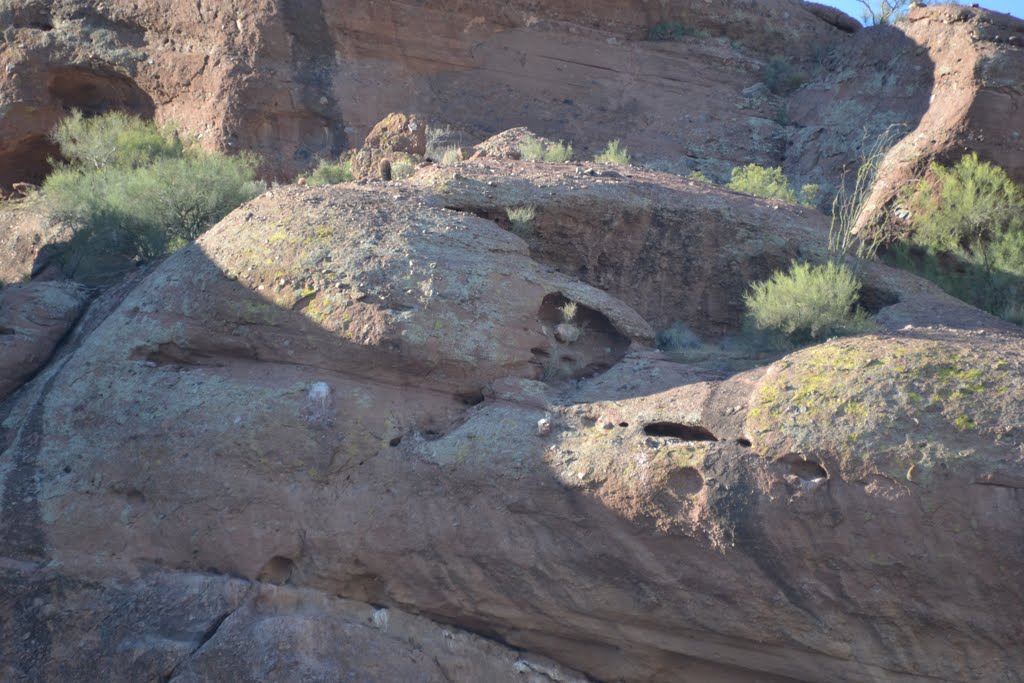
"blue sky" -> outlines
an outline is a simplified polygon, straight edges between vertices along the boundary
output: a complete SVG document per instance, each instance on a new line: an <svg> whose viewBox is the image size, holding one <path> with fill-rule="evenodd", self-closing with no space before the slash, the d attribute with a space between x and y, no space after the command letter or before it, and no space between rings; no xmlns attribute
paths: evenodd
<svg viewBox="0 0 1024 683"><path fill-rule="evenodd" d="M983 8L1012 14L1015 16L1024 18L1024 0L965 0L964 4L978 4ZM855 0L816 0L819 2L837 7L858 20L862 17L863 6ZM873 5L878 4L876 0L870 0ZM928 4L940 4L939 2L925 3Z"/></svg>

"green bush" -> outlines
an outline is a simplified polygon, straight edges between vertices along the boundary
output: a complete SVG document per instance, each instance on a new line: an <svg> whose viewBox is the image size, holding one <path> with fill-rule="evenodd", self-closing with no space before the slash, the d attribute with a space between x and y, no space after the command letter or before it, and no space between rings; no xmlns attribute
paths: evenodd
<svg viewBox="0 0 1024 683"><path fill-rule="evenodd" d="M525 206L521 207L510 207L505 210L510 222L512 232L522 237L527 236L531 230L533 220L535 219L536 211L534 206Z"/></svg>
<svg viewBox="0 0 1024 683"><path fill-rule="evenodd" d="M812 184L804 184L799 194L793 190L781 167L767 168L752 164L746 166L733 168L728 186L732 190L766 198L776 199L790 203L799 203L805 206L814 207L820 193L820 186Z"/></svg>
<svg viewBox="0 0 1024 683"><path fill-rule="evenodd" d="M626 165L630 164L631 158L627 149L621 146L621 141L617 139L609 142L606 148L594 158L595 162L600 163L620 165Z"/></svg>
<svg viewBox="0 0 1024 683"><path fill-rule="evenodd" d="M524 139L520 144L519 148L521 159L531 161L544 161L556 163L563 163L572 159L573 151L572 145L560 142L547 145L540 139L532 136Z"/></svg>
<svg viewBox="0 0 1024 683"><path fill-rule="evenodd" d="M564 163L570 161L573 155L573 149L572 145L561 142L550 144L544 154L544 160L548 162L559 163Z"/></svg>
<svg viewBox="0 0 1024 683"><path fill-rule="evenodd" d="M538 138L531 136L521 141L519 149L521 158L528 161L543 161L545 150L545 144Z"/></svg>
<svg viewBox="0 0 1024 683"><path fill-rule="evenodd" d="M54 135L67 161L43 181L42 202L52 216L72 228L72 238L65 247L64 260L72 274L90 261L145 260L159 257L193 240L237 206L263 191L263 185L255 181L256 160L249 156L230 157L182 145L173 129L161 129L152 124L117 113L87 120L75 113L60 125Z"/></svg>
<svg viewBox="0 0 1024 683"><path fill-rule="evenodd" d="M343 163L333 163L326 160L320 160L317 166L307 179L307 185L315 186L320 185L331 185L346 182L351 182L354 178L351 168L351 162L347 161Z"/></svg>
<svg viewBox="0 0 1024 683"><path fill-rule="evenodd" d="M52 138L59 147L63 156L72 167L84 169L99 169L111 166L126 168L139 168L148 165L161 158L177 158L183 155L183 145L172 127L160 128L150 122L118 112L112 112L96 118L86 118L78 111L74 111L55 128Z"/></svg>
<svg viewBox="0 0 1024 683"><path fill-rule="evenodd" d="M868 330L872 326L866 312L857 306L861 285L849 267L831 261L823 265L816 266L806 263L792 263L788 272L777 271L768 280L754 283L744 299L749 317L758 330L784 336L793 342L802 343L838 335L852 334Z"/></svg>
<svg viewBox="0 0 1024 683"><path fill-rule="evenodd" d="M906 243L890 249L886 258L892 263L930 279L952 295L1014 322L1022 323L1020 302L1024 300L1024 190L1017 186L1002 169L970 154L949 169L934 163L930 168L930 177L915 183L900 198L910 214L913 226Z"/></svg>
<svg viewBox="0 0 1024 683"><path fill-rule="evenodd" d="M692 170L687 176L688 180L689 179L706 183L710 183L711 182L709 178L699 170Z"/></svg>

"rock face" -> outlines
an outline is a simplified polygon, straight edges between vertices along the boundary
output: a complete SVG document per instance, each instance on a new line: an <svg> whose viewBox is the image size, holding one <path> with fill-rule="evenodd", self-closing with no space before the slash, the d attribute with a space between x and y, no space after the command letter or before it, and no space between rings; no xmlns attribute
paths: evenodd
<svg viewBox="0 0 1024 683"><path fill-rule="evenodd" d="M818 48L849 35L797 0L695 2L660 4L645 1L581 3L576 0L447 3L443 6L399 0L346 2L246 0L227 7L219 3L62 0L54 3L33 0L23 7L1 10L11 39L0 46L0 188L17 181L40 181L55 150L45 137L66 109L77 108L93 114L116 108L177 123L211 148L253 150L264 158L267 175L289 180L319 157L334 157L357 143L389 111L413 111L463 128L477 139L524 123L549 137L574 140L580 153L591 154L616 136L646 159L701 159L704 166L722 174L740 162L777 163L785 146L778 99L749 100L740 91L758 81L769 58L780 55L800 64ZM690 34L676 41L647 41L648 32L659 25Z"/></svg>
<svg viewBox="0 0 1024 683"><path fill-rule="evenodd" d="M46 363L57 345L77 320L87 300L85 292L77 285L57 282L35 282L10 286L0 289L0 399L5 398Z"/></svg>
<svg viewBox="0 0 1024 683"><path fill-rule="evenodd" d="M79 666L186 681L228 677L260 681L284 665L292 681L349 673L360 680L577 680L542 656L601 681L1012 681L1024 663L1019 647L1024 560L1017 527L1024 505L1024 335L910 277L875 264L863 277L876 294L878 334L833 341L778 359L753 359L742 371L675 359L652 348L653 322L713 320L702 332L728 331L737 325L734 304L761 266L824 253L827 234L819 215L665 175L624 169L618 176L589 175L585 166L489 160L421 171L407 183L278 188L242 207L83 323L62 358L3 404L6 448L0 458L0 534L5 540L0 616L23 640L3 633L4 663L14 680L39 678L72 657L61 605L89 605L105 636ZM501 207L529 202L538 216L525 240L509 232ZM700 258L722 251L712 270L688 280ZM455 627L498 639L521 654L457 631ZM140 607L106 620L115 603Z"/></svg>
<svg viewBox="0 0 1024 683"><path fill-rule="evenodd" d="M354 147L388 111L420 112L429 122L453 124L473 143L500 130L526 125L547 138L573 140L578 154L588 157L619 137L639 161L685 173L697 169L720 181L740 164L780 165L799 180L833 186L858 157L850 139L871 138L896 123L907 136L886 174L894 184L935 158L956 158L970 148L1022 178L1021 102L1016 85L1021 64L1021 21L974 8L916 8L899 28L879 27L861 31L855 21L833 9L796 0L653 3L644 1L583 3L576 1L491 3L346 2L246 0L226 8L217 3L60 0L52 3L34 0L0 12L10 35L0 48L0 190L18 181L40 181L55 150L46 135L68 108L94 113L118 109L177 123L210 148L257 151L270 178L291 179L315 162ZM779 80L804 86L791 95L773 85Z"/></svg>

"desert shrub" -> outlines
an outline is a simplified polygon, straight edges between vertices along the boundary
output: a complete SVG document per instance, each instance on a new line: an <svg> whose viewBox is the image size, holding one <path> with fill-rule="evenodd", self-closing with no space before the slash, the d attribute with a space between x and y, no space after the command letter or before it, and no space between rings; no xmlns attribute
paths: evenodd
<svg viewBox="0 0 1024 683"><path fill-rule="evenodd" d="M83 261L112 258L149 260L173 251L196 237L239 205L262 191L263 185L255 181L256 160L249 155L231 157L184 146L174 131L120 114L109 114L91 120L72 114L54 133L67 163L59 167L43 182L42 199L51 216L70 227L73 235L62 256L73 273ZM123 122L126 131L117 131Z"/></svg>
<svg viewBox="0 0 1024 683"><path fill-rule="evenodd" d="M733 168L728 186L732 190L766 198L777 199L790 203L799 203L805 206L813 207L820 193L820 187L812 184L803 185L799 194L793 190L781 167L767 168L752 164L746 166Z"/></svg>
<svg viewBox="0 0 1024 683"><path fill-rule="evenodd" d="M320 160L317 166L307 179L307 184L312 186L323 185L329 185L352 181L354 176L351 170L351 162L336 163L325 160Z"/></svg>
<svg viewBox="0 0 1024 683"><path fill-rule="evenodd" d="M707 176L698 170L693 170L688 174L687 178L693 180L707 183L711 182Z"/></svg>
<svg viewBox="0 0 1024 683"><path fill-rule="evenodd" d="M53 132L52 138L59 147L63 156L72 167L98 169L110 166L137 168L148 165L161 158L176 158L182 156L184 148L173 127L159 127L152 123L120 112L112 112L95 118L86 118L78 111L73 111L69 116L65 117Z"/></svg>
<svg viewBox="0 0 1024 683"><path fill-rule="evenodd" d="M406 160L399 160L392 163L392 180L402 180L411 176L415 173L417 166L413 162Z"/></svg>
<svg viewBox="0 0 1024 683"><path fill-rule="evenodd" d="M678 22L660 22L649 28L647 36L647 40L654 41L668 41L679 40L687 36L704 37L708 36L707 32L699 29L691 29Z"/></svg>
<svg viewBox="0 0 1024 683"><path fill-rule="evenodd" d="M622 165L629 165L631 158L627 149L621 146L621 141L617 139L609 142L605 149L594 158L595 162L600 163Z"/></svg>
<svg viewBox="0 0 1024 683"><path fill-rule="evenodd" d="M563 163L571 160L573 155L573 146L560 141L559 142L550 144L547 148L544 154L544 160L548 162L559 163Z"/></svg>
<svg viewBox="0 0 1024 683"><path fill-rule="evenodd" d="M534 206L524 206L520 207L510 207L505 210L511 224L511 231L519 236L524 237L528 235L532 227L532 223L535 218L536 211Z"/></svg>
<svg viewBox="0 0 1024 683"><path fill-rule="evenodd" d="M783 58L773 57L763 66L762 77L764 82L773 93L783 95L791 93L806 82L807 76L804 72Z"/></svg>
<svg viewBox="0 0 1024 683"><path fill-rule="evenodd" d="M910 0L856 0L863 6L862 17L865 24L874 25L887 25L906 17Z"/></svg>
<svg viewBox="0 0 1024 683"><path fill-rule="evenodd" d="M519 149L521 158L528 161L540 161L544 159L545 149L544 143L538 138L531 136L521 141Z"/></svg>
<svg viewBox="0 0 1024 683"><path fill-rule="evenodd" d="M556 163L563 163L570 160L573 154L573 148L571 144L560 142L547 145L538 138L531 136L521 141L519 150L521 159L531 161L544 161Z"/></svg>
<svg viewBox="0 0 1024 683"><path fill-rule="evenodd" d="M440 157L440 164L443 166L450 166L458 164L463 160L460 148L453 146L442 149Z"/></svg>
<svg viewBox="0 0 1024 683"><path fill-rule="evenodd" d="M659 349L671 353L679 353L686 350L696 349L701 347L701 341L693 331L684 323L680 321L676 321L669 327L658 332L656 336L656 342Z"/></svg>
<svg viewBox="0 0 1024 683"><path fill-rule="evenodd" d="M823 265L793 262L787 272L776 271L768 280L754 283L744 299L748 314L754 326L759 330L783 336L794 342L803 343L837 335L852 334L868 330L872 326L867 313L857 306L860 290L860 283L850 268L844 264L829 261Z"/></svg>
<svg viewBox="0 0 1024 683"><path fill-rule="evenodd" d="M930 279L950 294L997 315L1020 323L1020 303L1024 298L1024 190L1017 186L1002 169L971 154L949 168L934 163L930 168L930 176L914 184L902 194L901 201L910 214L913 226L905 243L891 248L886 258L892 263Z"/></svg>

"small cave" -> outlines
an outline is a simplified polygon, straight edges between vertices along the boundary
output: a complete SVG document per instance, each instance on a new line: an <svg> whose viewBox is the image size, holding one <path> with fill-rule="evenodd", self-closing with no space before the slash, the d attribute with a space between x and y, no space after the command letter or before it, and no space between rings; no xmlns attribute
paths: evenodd
<svg viewBox="0 0 1024 683"><path fill-rule="evenodd" d="M752 448L752 443L748 438L742 437L735 440L737 444L744 448Z"/></svg>
<svg viewBox="0 0 1024 683"><path fill-rule="evenodd" d="M120 74L76 67L63 67L50 71L47 81L47 90L50 96L59 102L66 111L74 109L80 110L86 117L95 116L111 111L123 111L147 119L153 118L155 111L154 101L133 80Z"/></svg>
<svg viewBox="0 0 1024 683"><path fill-rule="evenodd" d="M865 284L861 288L858 303L863 308L869 313L873 315L879 313L882 309L900 302L899 296L895 293L885 289Z"/></svg>
<svg viewBox="0 0 1024 683"><path fill-rule="evenodd" d="M87 117L93 117L112 111L121 111L151 120L155 113L154 101L131 79L119 73L79 67L61 67L49 70L45 81L49 102L34 115L39 130L10 146L0 159L0 189L10 190L15 183L26 182L39 186L51 170L50 159L60 159L59 149L49 137L50 130L61 112L80 111Z"/></svg>
<svg viewBox="0 0 1024 683"><path fill-rule="evenodd" d="M644 426L644 433L649 436L671 438L687 441L708 441L713 442L718 441L717 437L704 427L671 422L658 422L648 424Z"/></svg>
<svg viewBox="0 0 1024 683"><path fill-rule="evenodd" d="M548 346L530 349L534 356L533 362L540 368L540 377L546 381L591 377L609 369L621 360L630 346L630 339L617 330L613 323L601 312L569 299L560 293L552 293L544 297L538 310L537 316L548 338Z"/></svg>
<svg viewBox="0 0 1024 683"><path fill-rule="evenodd" d="M287 557L281 556L274 556L266 563L260 571L257 577L257 581L279 585L287 584L290 579L295 567L294 561Z"/></svg>

